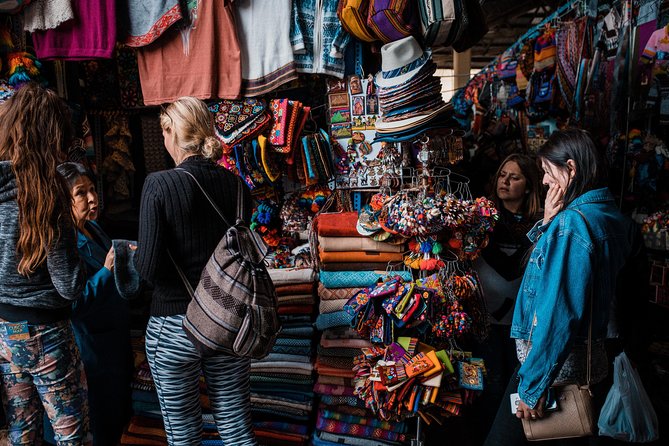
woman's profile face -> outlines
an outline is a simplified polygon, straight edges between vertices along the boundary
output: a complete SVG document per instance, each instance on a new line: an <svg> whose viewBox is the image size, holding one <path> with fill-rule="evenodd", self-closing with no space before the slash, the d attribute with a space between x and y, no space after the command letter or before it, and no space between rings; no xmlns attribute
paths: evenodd
<svg viewBox="0 0 669 446"><path fill-rule="evenodd" d="M501 170L497 179L496 191L497 195L502 202L513 201L522 201L527 191L527 180L517 162L513 161L508 161L503 165Z"/></svg>
<svg viewBox="0 0 669 446"><path fill-rule="evenodd" d="M85 176L81 176L76 180L71 189L71 193L73 202L73 212L76 223L78 227L83 227L83 224L88 220L95 220L98 216L98 197L95 186L89 178Z"/></svg>
<svg viewBox="0 0 669 446"><path fill-rule="evenodd" d="M562 168L542 158L541 162L544 173L542 183L550 188L558 185L562 191L566 191L570 181L570 171L567 167Z"/></svg>

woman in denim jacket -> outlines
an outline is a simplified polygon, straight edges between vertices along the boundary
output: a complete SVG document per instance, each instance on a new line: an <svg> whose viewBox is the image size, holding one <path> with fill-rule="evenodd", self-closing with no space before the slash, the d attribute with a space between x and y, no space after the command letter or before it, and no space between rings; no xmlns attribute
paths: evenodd
<svg viewBox="0 0 669 446"><path fill-rule="evenodd" d="M598 412L608 389L595 385L605 380L608 363L604 343L611 304L610 297L615 295L616 278L630 252L634 231L634 222L620 213L608 188L602 186L606 179L605 167L589 134L585 130L569 129L554 133L538 153L544 172L543 183L548 186L543 218L529 231L528 236L535 245L530 255L517 298L510 336L516 340L518 358L521 365L509 383L507 395L518 392L520 400L515 414L511 414L508 397L503 400L485 444L511 445L524 443L525 439L519 418L534 419L543 417L548 388L553 384L586 381L586 349L591 295L593 299L592 336L593 341L591 382L595 393L595 406ZM588 439L574 439L564 444L581 444Z"/></svg>

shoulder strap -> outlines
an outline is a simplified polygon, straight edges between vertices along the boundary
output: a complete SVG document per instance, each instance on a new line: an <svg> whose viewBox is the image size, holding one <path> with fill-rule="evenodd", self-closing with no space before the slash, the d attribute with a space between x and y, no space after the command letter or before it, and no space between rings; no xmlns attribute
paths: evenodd
<svg viewBox="0 0 669 446"><path fill-rule="evenodd" d="M188 293L191 298L194 298L194 291L192 287L188 281L183 271L179 266L171 254L172 253L168 250L167 249L167 253L170 259L174 265Z"/></svg>
<svg viewBox="0 0 669 446"><path fill-rule="evenodd" d="M195 182L196 184L210 203L215 210L219 215L226 225L230 227L233 226L227 220L222 212L215 203L212 199L207 193L196 178L196 177L186 170L178 167L173 170L182 171L189 175ZM238 207L239 205L239 197L238 199Z"/></svg>
<svg viewBox="0 0 669 446"><path fill-rule="evenodd" d="M242 182L238 177L237 198L237 223L243 222L245 213L244 201L243 196L243 189Z"/></svg>
<svg viewBox="0 0 669 446"><path fill-rule="evenodd" d="M590 311L588 331L587 352L586 375L586 383L589 387L591 380L591 372L592 350L592 324L594 305L594 287L592 285L590 295ZM593 233L591 227L587 218L581 211L577 209L572 209L581 215L585 222L588 232L592 239Z"/></svg>

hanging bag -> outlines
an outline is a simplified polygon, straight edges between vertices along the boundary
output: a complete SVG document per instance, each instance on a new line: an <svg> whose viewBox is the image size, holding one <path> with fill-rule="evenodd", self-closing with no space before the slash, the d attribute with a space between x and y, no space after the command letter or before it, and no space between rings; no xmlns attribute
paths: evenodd
<svg viewBox="0 0 669 446"><path fill-rule="evenodd" d="M456 23L456 9L454 0L419 0L418 4L420 16L421 29L425 46L430 47L450 46L454 38L452 31Z"/></svg>
<svg viewBox="0 0 669 446"><path fill-rule="evenodd" d="M183 323L184 331L199 352L206 356L221 352L236 356L261 359L271 351L280 328L277 299L274 286L264 263L266 248L258 234L247 227L241 218L244 214L242 183L238 183L237 198L237 219L234 225L229 224L221 211L192 174L181 168L176 168L192 178L228 228L203 270L197 287L194 292L185 275L172 256L168 253L191 298Z"/></svg>
<svg viewBox="0 0 669 446"><path fill-rule="evenodd" d="M659 438L659 428L657 415L644 388L640 377L624 351L614 359L614 381L601 411L598 423L599 435L611 437L621 441L640 443L655 441Z"/></svg>
<svg viewBox="0 0 669 446"><path fill-rule="evenodd" d="M574 384L550 386L558 406L556 411L547 413L544 418L532 420L522 419L522 425L528 441L551 440L591 436L595 433L595 423L592 405L592 394L590 389L592 353L592 322L594 294L591 288L590 299L590 313L588 329L586 373L586 385ZM584 214L576 210L584 219L590 233L590 226Z"/></svg>

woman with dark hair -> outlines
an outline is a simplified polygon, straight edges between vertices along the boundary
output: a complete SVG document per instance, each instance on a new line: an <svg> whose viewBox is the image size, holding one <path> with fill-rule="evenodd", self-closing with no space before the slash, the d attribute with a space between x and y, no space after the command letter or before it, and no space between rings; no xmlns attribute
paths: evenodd
<svg viewBox="0 0 669 446"><path fill-rule="evenodd" d="M54 92L31 83L22 87L6 102L0 106L0 367L3 403L8 422L9 445L40 444L42 428L42 414L45 409L55 433L58 444L79 445L88 441L88 412L86 377L69 321L73 302L80 296L85 284L85 278L76 247L76 235L70 211L69 193L55 166L65 158L71 139L69 111L66 105Z"/></svg>
<svg viewBox="0 0 669 446"><path fill-rule="evenodd" d="M123 428L130 415L130 384L132 376L133 359L130 341L128 304L118 291L114 274L115 252L111 240L96 221L98 214L98 198L92 173L79 163L68 162L58 165L57 170L67 182L71 197L71 208L77 230L77 244L79 254L84 263L87 280L81 298L73 304L72 324L76 341L81 353L88 381L90 414L94 445L116 445L121 436Z"/></svg>
<svg viewBox="0 0 669 446"><path fill-rule="evenodd" d="M515 343L510 337L511 319L517 294L525 267L525 257L532 244L526 235L539 218L541 194L539 170L536 159L524 154L517 153L508 156L502 163L493 179L491 198L496 205L500 217L491 236L488 244L474 264L483 288L490 325L490 336L476 347L476 353L485 360L487 372L486 390L477 404L477 411L480 415L475 417L480 426L485 426L484 430L474 430L484 437L494 418L503 396L507 384L518 364L516 357Z"/></svg>
<svg viewBox="0 0 669 446"><path fill-rule="evenodd" d="M251 424L250 403L250 359L220 353L210 356L203 356L184 333L182 323L191 298L177 271L175 262L183 272L192 288L196 288L203 268L228 228L201 190L199 184L223 212L227 221L235 221L238 188L241 179L215 163L222 154L221 143L214 135L213 116L201 100L191 97L182 97L161 110L160 120L166 149L178 168L152 173L146 178L141 198L139 236L136 263L140 276L154 286L150 317L146 332L146 354L158 395L169 445L201 445L203 424L199 381L202 373L205 379L212 413L220 435L228 446L253 446L257 444ZM242 187L244 206L250 213L242 217L247 222L250 218L251 196L247 187Z"/></svg>
<svg viewBox="0 0 669 446"><path fill-rule="evenodd" d="M515 339L520 366L511 380L485 445L513 445L526 443L522 427L518 418L535 419L545 416L548 389L553 384L586 382L588 324L592 317L592 344L591 381L597 414L608 389L600 384L606 378L608 363L604 342L606 337L611 299L615 294L616 278L631 251L635 232L634 222L620 213L609 190L604 185L606 176L603 161L588 132L576 128L554 132L538 152L544 171L543 183L548 186L543 218L528 233L529 239L534 243L517 297L510 336ZM520 401L514 414L510 413L510 394L518 392ZM563 444L588 444L588 439L563 440Z"/></svg>

